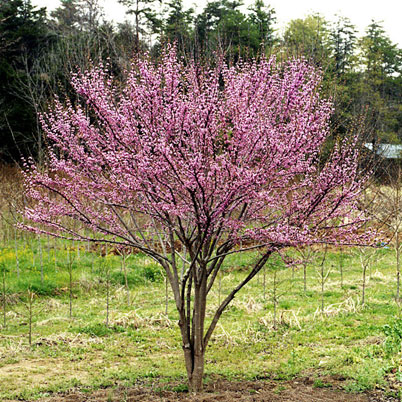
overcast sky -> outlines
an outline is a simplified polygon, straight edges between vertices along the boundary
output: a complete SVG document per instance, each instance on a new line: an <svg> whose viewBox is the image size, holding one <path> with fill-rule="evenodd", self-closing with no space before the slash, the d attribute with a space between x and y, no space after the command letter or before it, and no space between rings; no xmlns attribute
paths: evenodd
<svg viewBox="0 0 402 402"><path fill-rule="evenodd" d="M391 40L402 48L402 0L396 0L299 0L266 0L266 4L270 4L275 9L278 22L277 27L280 31L291 19L302 18L308 14L314 12L319 12L329 20L333 20L335 14L341 15L349 18L357 27L361 35L373 18L377 21L383 21L383 25ZM117 22L125 20L125 8L115 0L100 0L101 4L104 8L106 18ZM59 0L32 0L33 4L39 6L45 6L49 9L53 9L59 6ZM206 4L207 0L199 0L196 2L197 8L194 5L194 0L184 0L185 8L194 7L200 11ZM246 6L255 1L253 0L243 0Z"/></svg>

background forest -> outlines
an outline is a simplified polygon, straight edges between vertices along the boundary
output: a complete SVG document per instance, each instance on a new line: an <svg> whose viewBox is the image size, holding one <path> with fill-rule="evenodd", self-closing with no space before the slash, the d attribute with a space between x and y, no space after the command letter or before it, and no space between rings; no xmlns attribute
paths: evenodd
<svg viewBox="0 0 402 402"><path fill-rule="evenodd" d="M325 91L335 100L335 113L333 117L333 131L335 135L343 135L358 121L368 142L402 143L402 51L391 41L380 22L373 20L362 37L358 37L354 22L340 16L335 23L330 23L317 13L290 22L281 34L277 31L275 10L261 0L257 0L245 10L240 0L211 0L199 14L192 9L185 9L181 0L169 0L162 4L148 0L120 0L127 8L127 21L116 25L107 20L97 0L62 0L60 7L48 14L46 9L33 7L30 0L0 0L0 160L8 162L19 160L21 156L32 155L40 161L42 157L43 141L37 112L44 111L55 95L63 99L71 97L70 73L78 68L86 69L92 61L108 60L115 75L119 80L134 54L148 52L157 60L162 44L168 41L177 43L179 51L186 57L210 59L219 51L232 63L262 54L275 55L279 58L302 56L323 69L325 76Z"/></svg>

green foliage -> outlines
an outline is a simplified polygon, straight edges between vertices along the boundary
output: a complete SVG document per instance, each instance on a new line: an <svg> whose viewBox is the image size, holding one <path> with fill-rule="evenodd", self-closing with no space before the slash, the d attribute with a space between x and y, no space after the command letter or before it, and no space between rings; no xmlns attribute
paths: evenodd
<svg viewBox="0 0 402 402"><path fill-rule="evenodd" d="M75 329L76 332L86 334L93 337L104 337L110 335L114 333L121 333L125 332L125 328L121 326L117 325L111 326L107 326L103 323L94 323L96 324L91 324L83 327L79 327Z"/></svg>
<svg viewBox="0 0 402 402"><path fill-rule="evenodd" d="M141 47L140 38L140 34L149 33L155 33L159 32L162 22L155 10L155 0L119 0L119 4L120 3L127 7L127 14L134 16L135 20L135 33L136 51L139 51Z"/></svg>
<svg viewBox="0 0 402 402"><path fill-rule="evenodd" d="M350 392L362 392L374 389L378 387L382 387L385 385L384 374L384 367L380 364L378 360L374 359L367 360L361 361L350 374L353 380L348 382L348 383L345 387L346 390Z"/></svg>
<svg viewBox="0 0 402 402"><path fill-rule="evenodd" d="M402 344L402 319L396 319L390 323L386 325L382 328L386 338L384 342L384 349L387 355L392 355L401 352Z"/></svg>
<svg viewBox="0 0 402 402"><path fill-rule="evenodd" d="M354 51L357 45L356 28L347 17L338 17L337 21L332 26L329 33L331 38L330 47L332 52L331 57L333 65L331 70L335 72L338 77L342 76L347 72L351 70L353 66L354 56Z"/></svg>
<svg viewBox="0 0 402 402"><path fill-rule="evenodd" d="M247 58L254 56L260 51L262 46L270 50L276 41L274 35L275 11L261 0L256 0L254 4L249 7L246 14L240 9L242 1L218 0L209 2L201 12L195 16L193 9L184 10L180 0L172 0L167 5L165 12L165 22L162 30L164 39L176 40L179 45L179 50L186 50L186 54L194 54L198 57L215 58L215 52L223 49L228 60L236 62L240 57Z"/></svg>
<svg viewBox="0 0 402 402"><path fill-rule="evenodd" d="M36 294L42 296L51 296L57 294L58 284L53 281L48 280L41 282L40 278L36 277L37 278L24 278L20 280L18 284L20 288L30 289Z"/></svg>
<svg viewBox="0 0 402 402"><path fill-rule="evenodd" d="M191 27L194 17L194 10L191 8L187 10L183 9L183 0L171 0L166 3L165 14L166 16L163 20L162 30L163 40L167 40L172 43L176 43L180 51L181 51L185 54L191 50L189 46L192 36Z"/></svg>
<svg viewBox="0 0 402 402"><path fill-rule="evenodd" d="M171 388L172 391L181 393L185 393L189 391L188 386L187 384L181 384L177 386Z"/></svg>
<svg viewBox="0 0 402 402"><path fill-rule="evenodd" d="M84 333L94 337L101 337L109 335L113 333L112 329L108 327L107 328L104 324L99 323L95 324L94 324L83 327L78 328L76 332L83 333Z"/></svg>
<svg viewBox="0 0 402 402"><path fill-rule="evenodd" d="M325 65L329 59L331 51L330 46L330 34L328 22L319 14L312 14L303 19L297 19L290 21L283 37L285 47L291 54L299 57L302 56L306 57L309 61L317 65Z"/></svg>
<svg viewBox="0 0 402 402"><path fill-rule="evenodd" d="M164 276L160 267L156 265L136 266L131 268L127 275L127 281L130 286L133 286L146 283L147 282L159 282L163 280ZM119 271L113 271L111 274L111 279L115 284L125 285L125 277L123 272Z"/></svg>
<svg viewBox="0 0 402 402"><path fill-rule="evenodd" d="M250 5L248 9L250 12L248 19L249 23L253 29L254 41L258 46L262 44L268 49L272 48L275 43L277 42L277 38L275 38L273 25L276 23L275 10L269 6L266 6L262 0L255 0L254 4Z"/></svg>
<svg viewBox="0 0 402 402"><path fill-rule="evenodd" d="M390 39L386 34L381 24L372 19L372 21L367 28L366 34L361 40L362 60L369 76L375 79L380 79L382 75L392 75L401 72L401 52L396 45L392 43Z"/></svg>
<svg viewBox="0 0 402 402"><path fill-rule="evenodd" d="M313 386L315 388L331 388L333 384L325 382L320 379L318 379L314 381Z"/></svg>

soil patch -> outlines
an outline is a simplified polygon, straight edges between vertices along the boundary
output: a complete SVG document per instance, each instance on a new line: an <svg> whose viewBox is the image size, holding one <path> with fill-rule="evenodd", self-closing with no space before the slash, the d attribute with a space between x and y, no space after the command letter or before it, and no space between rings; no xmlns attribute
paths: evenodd
<svg viewBox="0 0 402 402"><path fill-rule="evenodd" d="M265 381L253 381L231 382L223 380L207 384L203 393L195 395L178 391L179 384L144 386L138 386L126 389L121 388L100 390L90 395L82 393L72 393L64 395L59 395L41 400L45 402L112 402L119 402L123 401L132 402L231 402L321 402L393 402L398 400L384 395L380 392L376 392L361 394L354 394L346 393L337 384L324 383L324 388L317 387L310 379L285 382Z"/></svg>

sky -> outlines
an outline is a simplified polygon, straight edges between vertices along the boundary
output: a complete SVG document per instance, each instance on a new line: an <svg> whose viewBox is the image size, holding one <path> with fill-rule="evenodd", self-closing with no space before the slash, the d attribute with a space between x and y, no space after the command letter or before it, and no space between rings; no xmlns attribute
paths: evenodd
<svg viewBox="0 0 402 402"><path fill-rule="evenodd" d="M265 2L273 7L276 11L277 23L277 28L280 32L290 20L297 18L302 18L313 12L318 12L331 21L335 19L336 14L349 18L356 26L361 36L372 19L383 22L383 27L393 42L402 48L402 1L394 0L295 0L266 0ZM115 0L99 0L104 9L105 15L108 20L113 20L119 22L125 20L125 8ZM43 7L44 6L51 10L59 6L59 0L32 0L32 4ZM198 0L195 5L194 0L183 0L185 8L193 7L198 11L202 10L207 1L205 0ZM255 0L244 0L245 7L249 5Z"/></svg>

